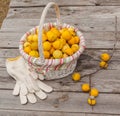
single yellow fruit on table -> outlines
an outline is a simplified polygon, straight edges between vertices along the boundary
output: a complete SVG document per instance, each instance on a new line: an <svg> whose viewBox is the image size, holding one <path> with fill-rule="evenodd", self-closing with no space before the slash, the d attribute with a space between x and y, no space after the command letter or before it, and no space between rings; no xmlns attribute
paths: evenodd
<svg viewBox="0 0 120 116"><path fill-rule="evenodd" d="M45 59L49 59L50 57L50 53L47 51L43 51L43 52Z"/></svg>
<svg viewBox="0 0 120 116"><path fill-rule="evenodd" d="M34 50L38 50L38 42L32 42L31 45L31 49Z"/></svg>
<svg viewBox="0 0 120 116"><path fill-rule="evenodd" d="M29 55L33 57L37 57L35 58L39 57L39 55L38 51L34 51L34 50L30 52L29 51Z"/></svg>
<svg viewBox="0 0 120 116"><path fill-rule="evenodd" d="M72 78L74 81L78 81L82 78L81 77L80 73L73 73Z"/></svg>
<svg viewBox="0 0 120 116"><path fill-rule="evenodd" d="M56 59L62 58L63 55L61 51L59 50L55 50L53 53L53 57Z"/></svg>
<svg viewBox="0 0 120 116"><path fill-rule="evenodd" d="M52 46L56 49L62 49L63 45L62 47L62 44L60 40L55 40L57 41L53 42Z"/></svg>
<svg viewBox="0 0 120 116"><path fill-rule="evenodd" d="M71 46L71 50L72 49L74 53L78 51L79 49L79 45L78 44L74 44Z"/></svg>
<svg viewBox="0 0 120 116"><path fill-rule="evenodd" d="M48 31L47 33L47 37L50 42L52 42L56 40L57 39L57 35L52 32L53 31Z"/></svg>
<svg viewBox="0 0 120 116"><path fill-rule="evenodd" d="M45 51L49 51L51 48L51 43L47 41L43 42L43 48Z"/></svg>
<svg viewBox="0 0 120 116"><path fill-rule="evenodd" d="M90 85L86 83L81 85L83 86L81 88L83 92L89 92L90 88Z"/></svg>
<svg viewBox="0 0 120 116"><path fill-rule="evenodd" d="M102 60L106 62L110 60L110 55L107 53L102 53L104 54L100 54L102 55L100 56Z"/></svg>
<svg viewBox="0 0 120 116"><path fill-rule="evenodd" d="M31 43L33 42L33 35L32 34L27 37L27 41Z"/></svg>
<svg viewBox="0 0 120 116"><path fill-rule="evenodd" d="M92 96L96 97L100 94L99 93L98 89L94 88L92 88L90 92L90 96Z"/></svg>
<svg viewBox="0 0 120 116"><path fill-rule="evenodd" d="M92 106L94 106L96 104L96 100L94 99L88 98L88 104Z"/></svg>
<svg viewBox="0 0 120 116"><path fill-rule="evenodd" d="M29 46L25 47L24 48L24 52L28 54L31 52L31 47Z"/></svg>
<svg viewBox="0 0 120 116"><path fill-rule="evenodd" d="M71 48L67 48L65 51L66 54L70 56L73 55L73 50Z"/></svg>
<svg viewBox="0 0 120 116"><path fill-rule="evenodd" d="M62 38L66 40L70 40L72 38L72 34L67 30L65 31L63 31L62 34Z"/></svg>
<svg viewBox="0 0 120 116"><path fill-rule="evenodd" d="M104 62L106 61L101 61L99 64L100 67L103 68L107 68L108 67L108 63Z"/></svg>
<svg viewBox="0 0 120 116"><path fill-rule="evenodd" d="M36 34L34 34L32 40L34 42L38 42L38 35Z"/></svg>

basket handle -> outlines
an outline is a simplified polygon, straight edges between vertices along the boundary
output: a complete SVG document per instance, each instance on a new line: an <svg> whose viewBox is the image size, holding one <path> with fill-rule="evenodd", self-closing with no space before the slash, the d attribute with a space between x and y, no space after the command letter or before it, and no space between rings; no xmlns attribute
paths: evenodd
<svg viewBox="0 0 120 116"><path fill-rule="evenodd" d="M56 7L55 8L57 19L57 25L60 25L60 13L59 8L57 4L53 2L51 2L47 4L42 13L39 25L39 29L38 38L38 47L40 48L38 48L40 56L39 63L39 64L43 64L45 61L43 53L42 39L42 31L45 19L48 9L52 6Z"/></svg>

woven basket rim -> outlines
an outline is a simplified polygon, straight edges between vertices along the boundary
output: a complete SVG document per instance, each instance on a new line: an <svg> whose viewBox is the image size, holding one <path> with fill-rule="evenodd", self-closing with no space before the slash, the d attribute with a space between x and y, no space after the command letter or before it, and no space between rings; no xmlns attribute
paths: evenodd
<svg viewBox="0 0 120 116"><path fill-rule="evenodd" d="M61 64L70 62L75 59L79 57L83 52L86 47L85 44L85 39L82 32L77 29L79 28L75 28L76 27L71 25L64 23L60 26L63 28L74 28L77 35L78 36L80 37L80 42L79 46L80 46L79 50L76 52L71 56L65 58L55 59L45 59L45 61L43 65L49 65L49 63L51 63L52 61L53 65L58 65L61 61ZM39 26L36 26L32 28L27 31L21 38L19 43L19 47L20 53L23 57L24 59L31 63L35 65L36 60L37 61L37 65L41 65L41 63L39 63L39 60L41 59L33 57L24 52L23 48L23 44L25 41L27 36L34 31L35 34L35 32L38 27ZM45 23L44 26L52 25L57 26L57 23L51 22L53 23L49 22L51 23Z"/></svg>

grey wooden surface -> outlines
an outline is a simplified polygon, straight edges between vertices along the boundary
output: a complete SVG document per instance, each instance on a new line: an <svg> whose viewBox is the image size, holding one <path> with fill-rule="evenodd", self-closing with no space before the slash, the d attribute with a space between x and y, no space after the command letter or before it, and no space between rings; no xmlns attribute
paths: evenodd
<svg viewBox="0 0 120 116"><path fill-rule="evenodd" d="M120 114L120 37L120 4L120 0L75 0L73 3L73 0L56 0L11 0L10 7L8 14L6 18L3 23L2 27L0 31L0 80L0 116L61 116L119 116ZM82 78L80 82L76 83L71 80L71 75L62 79L51 81L44 81L55 89L52 94L48 94L48 99L42 101L38 99L38 103L34 104L21 105L19 101L19 97L14 97L12 94L12 90L14 86L15 82L7 73L5 66L5 59L9 57L14 57L19 55L18 44L21 36L27 31L34 26L38 25L40 16L45 5L51 1L56 1L60 6L61 16L62 22L68 23L77 27L82 31L86 39L87 49L80 57L75 71L79 70L82 76L89 74L93 72L98 68L99 58L100 54L104 52L112 53L112 48L114 44L115 38L115 28L117 28L117 35L118 41L116 46L116 50L109 66L107 70L102 70L96 74L90 79L87 77ZM101 92L97 98L97 104L92 107L87 104L88 93L83 93L81 90L81 85L84 83L88 83L91 79L92 86L97 88ZM55 21L55 12L51 8L46 18L46 22L51 21ZM117 15L117 26L115 26L115 18Z"/></svg>

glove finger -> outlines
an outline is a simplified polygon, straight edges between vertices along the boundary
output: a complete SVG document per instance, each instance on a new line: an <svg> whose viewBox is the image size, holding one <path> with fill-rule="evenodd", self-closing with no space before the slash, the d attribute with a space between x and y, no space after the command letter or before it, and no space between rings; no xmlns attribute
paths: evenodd
<svg viewBox="0 0 120 116"><path fill-rule="evenodd" d="M18 83L16 83L12 94L15 95L19 95L20 91L20 87Z"/></svg>
<svg viewBox="0 0 120 116"><path fill-rule="evenodd" d="M27 97L30 103L36 103L37 101L36 97L35 96L35 95L30 93L30 94L27 95Z"/></svg>
<svg viewBox="0 0 120 116"><path fill-rule="evenodd" d="M26 77L26 80L30 87L36 91L39 91L39 88L36 83L36 79L35 81L31 76L27 76L29 77Z"/></svg>
<svg viewBox="0 0 120 116"><path fill-rule="evenodd" d="M27 102L27 98L24 94L23 96L20 92L20 100L21 104L26 104Z"/></svg>
<svg viewBox="0 0 120 116"><path fill-rule="evenodd" d="M21 84L20 89L20 93L23 95L27 95L28 93L27 86L26 88L25 84Z"/></svg>
<svg viewBox="0 0 120 116"><path fill-rule="evenodd" d="M37 83L40 89L42 89L44 91L49 93L53 91L53 88L49 86L38 80Z"/></svg>
<svg viewBox="0 0 120 116"><path fill-rule="evenodd" d="M34 93L35 91L31 86L29 83L29 81L28 83L26 79L25 82L25 84L27 88L30 93Z"/></svg>
<svg viewBox="0 0 120 116"><path fill-rule="evenodd" d="M41 90L39 91L34 93L41 99L42 99L42 100L47 98L47 95Z"/></svg>
<svg viewBox="0 0 120 116"><path fill-rule="evenodd" d="M39 75L39 79L42 80L44 80L44 76L41 74L37 74Z"/></svg>

